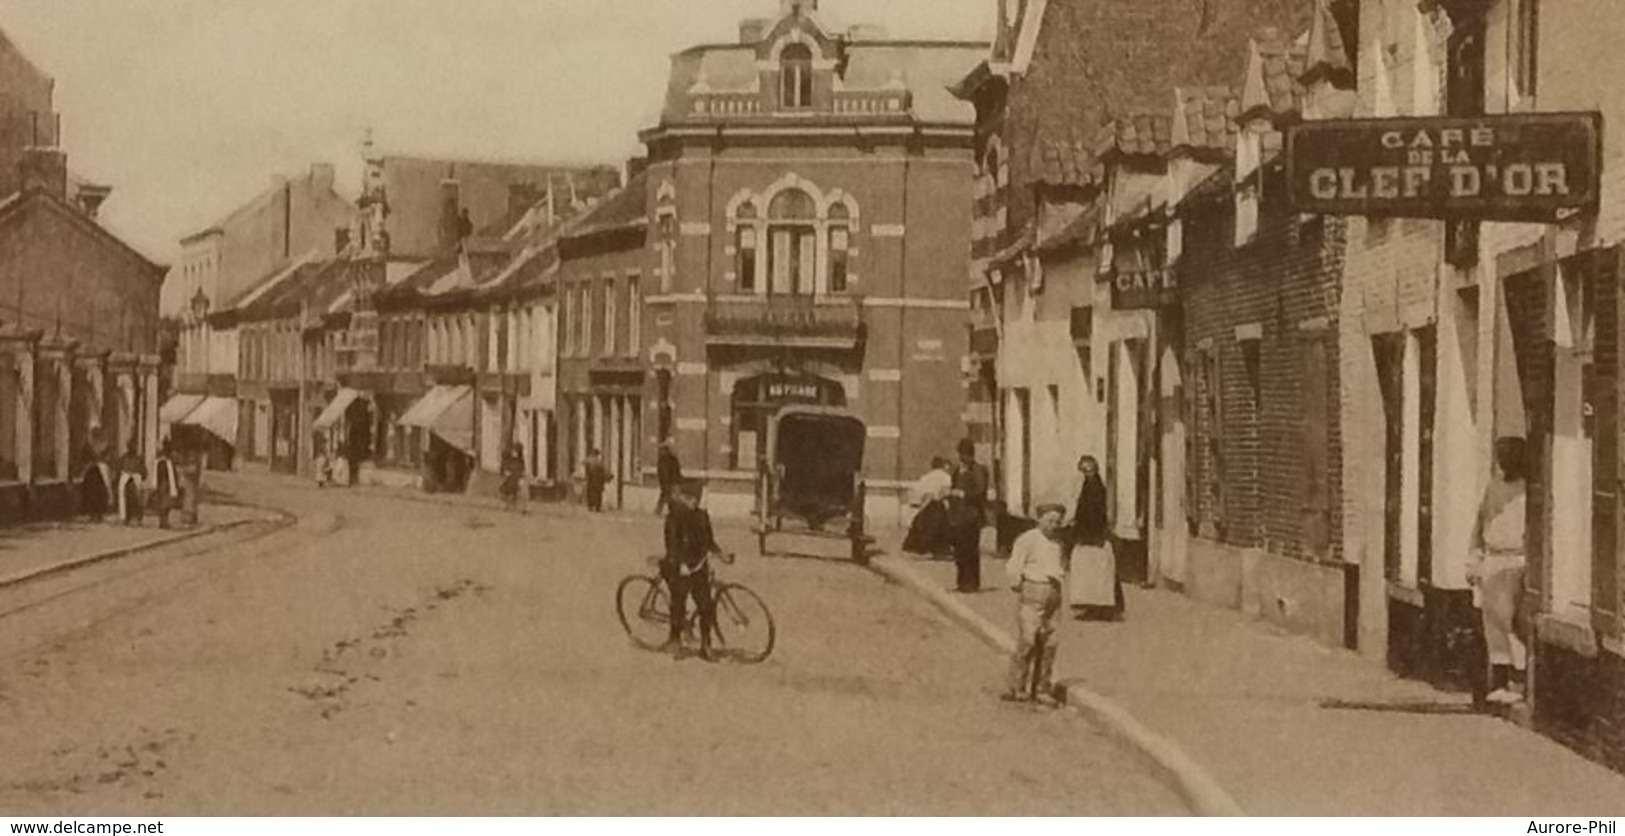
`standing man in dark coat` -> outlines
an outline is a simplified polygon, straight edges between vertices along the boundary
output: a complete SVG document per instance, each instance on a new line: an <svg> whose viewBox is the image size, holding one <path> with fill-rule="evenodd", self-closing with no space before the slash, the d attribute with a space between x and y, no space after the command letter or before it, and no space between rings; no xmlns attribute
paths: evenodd
<svg viewBox="0 0 1625 836"><path fill-rule="evenodd" d="M604 494L610 475L600 451L595 448L590 450L583 466L583 476L587 508L591 512L602 512Z"/></svg>
<svg viewBox="0 0 1625 836"><path fill-rule="evenodd" d="M715 661L711 651L711 641L715 620L710 556L723 554L716 541L709 514L699 506L701 488L698 482L689 480L676 487L671 510L664 521L665 555L661 563L661 571L670 592L670 631L665 649L681 658L684 653L681 642L688 601L691 597L697 609L702 659Z"/></svg>
<svg viewBox="0 0 1625 836"><path fill-rule="evenodd" d="M990 478L987 468L976 461L974 443L969 439L963 439L958 446L959 462L954 476L949 509L950 534L957 571L956 591L963 593L974 593L980 590L981 549L980 542Z"/></svg>
<svg viewBox="0 0 1625 836"><path fill-rule="evenodd" d="M673 503L673 494L677 491L683 480L681 464L673 449L672 440L666 439L661 442L657 462L657 474L659 489L659 496L655 510L657 515L665 513L670 509Z"/></svg>

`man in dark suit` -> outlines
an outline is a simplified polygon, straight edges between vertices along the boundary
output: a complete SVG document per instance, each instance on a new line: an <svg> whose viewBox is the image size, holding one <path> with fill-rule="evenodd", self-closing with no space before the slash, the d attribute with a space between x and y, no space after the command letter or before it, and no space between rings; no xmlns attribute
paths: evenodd
<svg viewBox="0 0 1625 836"><path fill-rule="evenodd" d="M981 530L985 523L985 509L990 480L989 470L976 461L974 443L969 439L963 439L958 446L959 462L954 476L949 509L950 532L957 571L956 591L963 593L974 593L980 590L981 552L980 548Z"/></svg>
<svg viewBox="0 0 1625 836"><path fill-rule="evenodd" d="M670 632L664 649L682 659L685 654L682 647L682 628L686 621L688 598L693 597L700 620L701 657L707 661L715 661L710 646L715 621L714 604L711 586L712 575L709 560L712 555L721 555L722 551L716 542L709 514L699 506L701 487L697 481L689 480L682 483L674 494L672 507L665 521L665 556L660 568L671 595Z"/></svg>

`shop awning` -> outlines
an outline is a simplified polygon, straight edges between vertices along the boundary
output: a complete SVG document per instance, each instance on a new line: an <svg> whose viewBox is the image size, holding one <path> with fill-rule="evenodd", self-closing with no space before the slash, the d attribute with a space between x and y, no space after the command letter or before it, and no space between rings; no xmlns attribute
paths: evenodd
<svg viewBox="0 0 1625 836"><path fill-rule="evenodd" d="M435 386L397 421L400 425L427 429L447 443L465 452L473 453L473 406L472 389L468 386Z"/></svg>
<svg viewBox="0 0 1625 836"><path fill-rule="evenodd" d="M347 388L341 388L313 424L313 428L317 430L326 430L337 424L349 408L361 394L358 390Z"/></svg>
<svg viewBox="0 0 1625 836"><path fill-rule="evenodd" d="M178 423L202 428L229 444L233 445L237 444L238 404L236 398L207 397L199 406Z"/></svg>
<svg viewBox="0 0 1625 836"><path fill-rule="evenodd" d="M159 424L175 424L180 422L196 409L206 400L206 396L191 394L176 394L163 404L159 412Z"/></svg>

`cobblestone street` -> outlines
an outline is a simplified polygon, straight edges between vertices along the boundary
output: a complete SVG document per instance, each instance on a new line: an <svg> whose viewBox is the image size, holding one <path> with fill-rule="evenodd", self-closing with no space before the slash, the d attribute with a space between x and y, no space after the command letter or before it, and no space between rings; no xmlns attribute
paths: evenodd
<svg viewBox="0 0 1625 836"><path fill-rule="evenodd" d="M521 519L477 507L427 504L249 478L226 480L239 495L296 512L298 524L277 533L243 532L230 543L200 539L0 593L5 639L0 667L0 807L18 815L53 811L276 814L1159 814L1185 811L1142 762L1072 715L1007 708L993 698L1002 661L910 593L856 567L825 561L756 558L744 530L724 530L724 545L743 554L729 574L757 589L775 610L781 641L770 661L757 667L676 661L630 648L613 614L612 595L618 577L638 570L659 538L655 518L600 517L545 511Z"/></svg>

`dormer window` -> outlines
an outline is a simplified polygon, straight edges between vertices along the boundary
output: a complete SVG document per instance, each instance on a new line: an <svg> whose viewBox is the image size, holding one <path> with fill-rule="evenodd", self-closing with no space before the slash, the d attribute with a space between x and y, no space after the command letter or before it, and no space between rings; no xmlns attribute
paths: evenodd
<svg viewBox="0 0 1625 836"><path fill-rule="evenodd" d="M812 71L813 57L811 49L804 44L797 43L788 45L781 52L781 106L786 109L803 109L812 107Z"/></svg>

